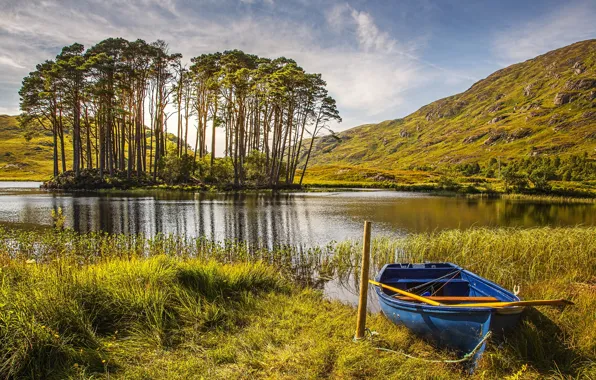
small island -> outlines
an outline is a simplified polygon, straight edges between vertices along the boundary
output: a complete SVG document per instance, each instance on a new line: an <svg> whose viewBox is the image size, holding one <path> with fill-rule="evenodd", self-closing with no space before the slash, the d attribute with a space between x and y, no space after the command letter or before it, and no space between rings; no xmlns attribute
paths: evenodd
<svg viewBox="0 0 596 380"><path fill-rule="evenodd" d="M263 58L237 50L206 54L192 58L190 67L183 64L181 54L171 53L166 42L127 41L121 38L109 38L87 49L77 43L64 47L55 60L42 62L24 79L20 92L22 114L18 121L29 137L46 132L51 135L53 176L43 187L51 189L72 189L125 188L161 184L211 185L226 188L289 188L302 183L316 136L329 128L329 122L341 122L334 98L329 96L322 75L308 73L292 59L281 57L274 59ZM216 157L216 143L223 145L223 157ZM177 129L168 131L168 122Z"/></svg>

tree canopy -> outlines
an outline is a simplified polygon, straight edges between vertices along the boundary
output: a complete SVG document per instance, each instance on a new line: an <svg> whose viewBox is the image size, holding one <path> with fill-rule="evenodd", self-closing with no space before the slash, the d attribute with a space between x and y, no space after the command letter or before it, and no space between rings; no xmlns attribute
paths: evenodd
<svg viewBox="0 0 596 380"><path fill-rule="evenodd" d="M250 183L270 187L293 184L298 169L305 171L315 137L333 121L341 121L334 98L329 97L322 75L308 73L293 60L284 57L269 59L235 50L200 55L191 59L189 66L185 65L180 54L171 53L165 41L149 43L142 40L130 41L120 38L109 38L87 49L77 43L64 47L55 59L42 62L24 79L20 91L21 125L30 130L44 129L52 133L54 144L54 177L66 171L68 165L78 177L82 169L97 169L101 176L125 172L127 176L149 176L154 180L188 179L193 176L200 180L216 182L229 181L238 187ZM194 172L177 175L167 172L170 167L189 168ZM65 157L65 143L72 144L72 157ZM223 157L215 158L216 143L223 147ZM224 141L216 141L217 128L223 129ZM189 141L189 128L196 129L195 141ZM176 128L168 133L168 122ZM311 143L303 145L303 140L309 137ZM207 146L208 136L211 135L211 146ZM229 175L222 174L228 167Z"/></svg>

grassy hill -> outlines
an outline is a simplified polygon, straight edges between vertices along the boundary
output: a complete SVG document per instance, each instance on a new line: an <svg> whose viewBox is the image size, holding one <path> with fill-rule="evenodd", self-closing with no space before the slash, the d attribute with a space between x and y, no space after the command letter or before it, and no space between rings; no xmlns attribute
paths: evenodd
<svg viewBox="0 0 596 380"><path fill-rule="evenodd" d="M23 131L18 125L16 116L0 115L0 180L47 180L52 174L52 151L53 153L51 132L40 131L28 141L25 139ZM67 138L67 149L71 146Z"/></svg>
<svg viewBox="0 0 596 380"><path fill-rule="evenodd" d="M33 134L28 141L25 137L25 132L18 126L17 116L0 115L0 180L29 181L47 181L53 174L53 148L52 135L50 131L40 130ZM65 142L67 170L71 170L72 160L72 141L67 131L65 135ZM177 137L168 132L168 141L173 145L177 145Z"/></svg>
<svg viewBox="0 0 596 380"><path fill-rule="evenodd" d="M477 162L485 163L494 157L506 161L513 158L578 154L588 153L589 157L596 158L596 40L588 40L571 45L503 69L476 83L465 92L433 102L404 118L359 126L336 135L318 139L310 162L313 168L312 175L329 167L328 174L358 165L364 169L389 170L402 170L431 169L453 164Z"/></svg>

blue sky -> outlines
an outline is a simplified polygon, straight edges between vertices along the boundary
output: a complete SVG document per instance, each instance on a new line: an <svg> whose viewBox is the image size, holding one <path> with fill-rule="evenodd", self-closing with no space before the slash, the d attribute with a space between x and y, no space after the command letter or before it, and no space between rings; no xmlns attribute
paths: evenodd
<svg viewBox="0 0 596 380"><path fill-rule="evenodd" d="M337 102L344 122L334 128L339 131L361 124L403 117L430 102L465 90L478 80L501 68L577 41L596 37L596 0L562 1L508 1L402 0L388 1L242 0L60 0L0 0L0 113L18 114L18 90L22 78L41 61L54 58L63 46L77 41L89 46L107 37L141 38L150 41L162 38L169 43L171 51L182 53L186 60L203 53L237 48L252 53L268 57L286 56L294 59L309 72L321 72Z"/></svg>

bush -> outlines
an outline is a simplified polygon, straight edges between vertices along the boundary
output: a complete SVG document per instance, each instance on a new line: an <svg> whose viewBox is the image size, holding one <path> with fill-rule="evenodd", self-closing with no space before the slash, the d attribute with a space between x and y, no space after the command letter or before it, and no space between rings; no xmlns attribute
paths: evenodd
<svg viewBox="0 0 596 380"><path fill-rule="evenodd" d="M53 189L68 190L95 190L113 188L120 188L125 189L133 187L147 186L153 183L150 177L147 173L141 173L140 177L136 173L132 173L129 179L126 171L121 171L115 170L113 176L109 176L104 170L103 180L98 169L82 169L78 177L75 176L75 172L71 170L62 173L43 184L42 188L53 190Z"/></svg>
<svg viewBox="0 0 596 380"><path fill-rule="evenodd" d="M215 158L213 168L210 169L205 177L205 181L209 183L224 185L233 182L234 176L234 170L232 161L230 157L225 157L223 158Z"/></svg>
<svg viewBox="0 0 596 380"><path fill-rule="evenodd" d="M505 187L507 192L511 186L515 192L523 192L528 187L528 183L527 174L523 173L517 171L514 165L509 165L502 170L502 176L505 182Z"/></svg>
<svg viewBox="0 0 596 380"><path fill-rule="evenodd" d="M268 183L269 176L267 172L266 167L267 162L265 153L260 152L255 150L250 153L247 157L245 161L245 172L247 181L252 182L256 185L262 185Z"/></svg>
<svg viewBox="0 0 596 380"><path fill-rule="evenodd" d="M530 182L531 182L536 190L542 192L549 192L552 188L548 180L548 172L543 169L537 169L532 171L529 177Z"/></svg>
<svg viewBox="0 0 596 380"><path fill-rule="evenodd" d="M184 184L192 182L192 178L197 168L197 164L193 155L187 154L178 157L175 152L169 152L171 153L161 158L159 165L160 166L159 175L162 180L168 184Z"/></svg>

